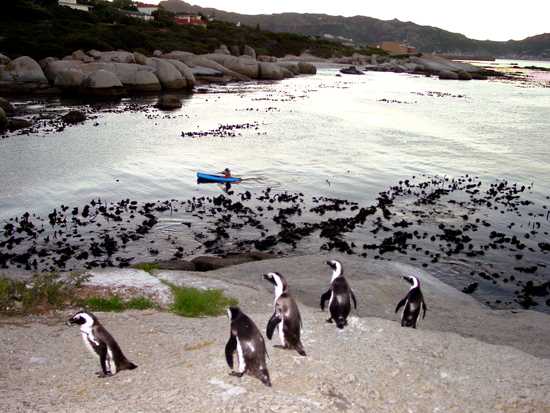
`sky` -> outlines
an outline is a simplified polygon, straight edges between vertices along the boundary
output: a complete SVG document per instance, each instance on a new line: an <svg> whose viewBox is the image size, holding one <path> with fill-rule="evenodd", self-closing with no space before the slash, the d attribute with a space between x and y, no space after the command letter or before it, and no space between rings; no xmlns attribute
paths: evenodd
<svg viewBox="0 0 550 413"><path fill-rule="evenodd" d="M550 0L526 0L508 3L501 0L463 0L455 2L449 2L442 0L385 0L381 1L349 0L326 1L312 0L281 0L273 1L249 0L187 0L188 3L246 14L266 14L286 12L313 13L321 13L346 16L361 15L387 20L396 18L402 21L411 21L418 24L435 26L447 30L464 34L470 38L484 40L519 40L532 35L550 32ZM149 3L159 3L160 0L140 0Z"/></svg>

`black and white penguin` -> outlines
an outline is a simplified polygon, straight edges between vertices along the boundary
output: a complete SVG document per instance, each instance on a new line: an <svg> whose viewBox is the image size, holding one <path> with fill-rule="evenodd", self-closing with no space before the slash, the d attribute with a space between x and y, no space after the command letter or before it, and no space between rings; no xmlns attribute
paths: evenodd
<svg viewBox="0 0 550 413"><path fill-rule="evenodd" d="M427 309L420 287L420 283L417 277L413 276L404 276L403 278L412 285L407 294L396 306L395 313L397 313L402 306L404 306L401 318L401 327L409 327L416 328L420 315L421 310L423 311L422 320L425 317Z"/></svg>
<svg viewBox="0 0 550 413"><path fill-rule="evenodd" d="M329 300L329 309L331 316L327 321L331 323L334 321L339 329L343 329L346 324L347 326L347 318L351 310L351 301L352 299L356 310L357 306L356 298L343 275L343 268L341 263L336 260L330 260L326 262L332 270L331 284L329 290L321 296L320 305L322 310L324 310L326 300Z"/></svg>
<svg viewBox="0 0 550 413"><path fill-rule="evenodd" d="M289 349L295 349L301 356L306 356L306 353L301 342L300 336L302 324L301 316L297 305L293 297L289 294L287 281L281 274L274 272L262 275L264 278L275 286L274 312L267 325L266 332L267 338L271 340L275 329L278 325L279 336L282 348Z"/></svg>
<svg viewBox="0 0 550 413"><path fill-rule="evenodd" d="M80 325L81 334L85 345L93 354L99 357L102 371L96 373L100 377L104 377L111 376L122 370L132 370L138 367L128 360L122 352L118 344L111 335L98 320L96 316L89 312L79 311L70 318L66 324L70 326L74 324Z"/></svg>
<svg viewBox="0 0 550 413"><path fill-rule="evenodd" d="M228 316L231 321L230 332L230 336L225 348L226 361L229 367L233 370L233 354L237 351L238 367L237 371L233 371L229 374L240 377L247 373L257 378L267 386L271 386L270 376L267 369L266 358L267 353L263 337L253 321L237 307L230 307L227 311Z"/></svg>

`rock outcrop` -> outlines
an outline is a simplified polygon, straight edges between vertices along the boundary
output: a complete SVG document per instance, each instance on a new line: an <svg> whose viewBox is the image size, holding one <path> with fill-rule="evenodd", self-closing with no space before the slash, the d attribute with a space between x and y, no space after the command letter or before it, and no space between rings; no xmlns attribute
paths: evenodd
<svg viewBox="0 0 550 413"><path fill-rule="evenodd" d="M221 54L208 54L203 56L233 71L252 79L257 79L259 74L259 66L257 61L253 59L248 56L238 57Z"/></svg>
<svg viewBox="0 0 550 413"><path fill-rule="evenodd" d="M0 55L0 65L7 65L10 61L11 59L3 54L1 52Z"/></svg>
<svg viewBox="0 0 550 413"><path fill-rule="evenodd" d="M0 108L2 108L6 114L12 115L15 111L15 109L11 103L7 100L1 97L0 98Z"/></svg>
<svg viewBox="0 0 550 413"><path fill-rule="evenodd" d="M64 90L76 90L81 87L86 77L82 71L78 69L74 68L68 68L70 69L65 69L58 72L57 73L54 80L54 86L58 87Z"/></svg>
<svg viewBox="0 0 550 413"><path fill-rule="evenodd" d="M278 65L274 63L264 62L260 62L259 65L258 78L264 80L280 80L284 78L283 68Z"/></svg>
<svg viewBox="0 0 550 413"><path fill-rule="evenodd" d="M31 91L48 87L49 85L48 81L40 65L33 59L27 56L23 56L10 61L6 66L0 66L0 89L5 89L8 91Z"/></svg>
<svg viewBox="0 0 550 413"><path fill-rule="evenodd" d="M155 73L159 80L163 88L167 90L174 90L183 89L187 87L187 81L182 75L176 68L176 67L166 60L158 58L151 58L147 60L147 64L154 69Z"/></svg>
<svg viewBox="0 0 550 413"><path fill-rule="evenodd" d="M251 46L247 45L245 45L243 51L243 55L248 56L256 60L256 51Z"/></svg>
<svg viewBox="0 0 550 413"><path fill-rule="evenodd" d="M195 77L191 68L182 62L178 60L174 59L166 59L169 63L173 65L180 73L186 81L188 89L192 89L196 82L196 81Z"/></svg>
<svg viewBox="0 0 550 413"><path fill-rule="evenodd" d="M100 69L89 74L83 82L83 92L91 96L98 97L118 97L124 95L125 91L122 84L115 74L106 70Z"/></svg>
<svg viewBox="0 0 550 413"><path fill-rule="evenodd" d="M123 51L111 51L107 52L102 52L99 58L100 61L110 62L125 63L135 63L134 54L129 52Z"/></svg>
<svg viewBox="0 0 550 413"><path fill-rule="evenodd" d="M178 96L170 95L162 95L157 103L157 107L164 110L173 110L181 108L182 104L181 100Z"/></svg>
<svg viewBox="0 0 550 413"><path fill-rule="evenodd" d="M86 120L86 116L84 112L77 110L72 110L66 114L61 117L64 122L68 124L75 124L83 122Z"/></svg>
<svg viewBox="0 0 550 413"><path fill-rule="evenodd" d="M317 69L316 66L310 63L306 62L298 62L298 66L301 74L309 74L313 75L317 73Z"/></svg>
<svg viewBox="0 0 550 413"><path fill-rule="evenodd" d="M5 130L8 124L8 119L4 109L0 108L0 131L1 131Z"/></svg>

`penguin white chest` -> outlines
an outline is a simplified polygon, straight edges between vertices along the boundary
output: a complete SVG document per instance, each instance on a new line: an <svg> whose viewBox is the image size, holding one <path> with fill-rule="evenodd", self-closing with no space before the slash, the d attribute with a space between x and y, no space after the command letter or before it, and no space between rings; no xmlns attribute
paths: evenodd
<svg viewBox="0 0 550 413"><path fill-rule="evenodd" d="M238 365L238 369L239 373L244 373L246 368L246 364L245 362L243 349L240 341L238 337L237 338L237 345Z"/></svg>

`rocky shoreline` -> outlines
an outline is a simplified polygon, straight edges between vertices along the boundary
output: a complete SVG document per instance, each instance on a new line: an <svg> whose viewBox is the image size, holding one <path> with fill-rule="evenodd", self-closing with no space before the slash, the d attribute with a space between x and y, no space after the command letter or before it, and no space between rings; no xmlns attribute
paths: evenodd
<svg viewBox="0 0 550 413"><path fill-rule="evenodd" d="M232 378L223 356L229 323L226 317L192 319L154 310L96 314L117 340L128 357L139 366L136 370L100 380L93 374L98 363L83 347L79 332L63 325L71 311L21 318L0 318L0 344L5 351L0 354L0 361L5 368L0 373L0 385L7 395L0 400L1 411L14 412L23 410L44 411L167 411L172 410L229 412L242 411L348 411L544 412L550 410L549 352L548 315L528 311L504 312L490 310L417 268L364 261L331 255L342 260L348 279L358 297L358 311L353 313L346 328L341 331L325 322L326 315L318 309L318 294L330 279L324 262L329 256L316 255L250 263L208 273L173 271L127 274L128 270L95 271L90 283L103 286L106 279L117 292L126 286L139 287L139 282L129 285L127 279L142 280L141 285L151 290L163 280L199 288L218 288L238 299L241 307L263 330L272 310L272 290L258 280L263 272L278 270L286 276L300 307L304 323L303 340L308 356L304 358L292 352L273 348L277 338L267 344L272 388L268 388L252 377ZM402 328L393 312L396 302L407 288L401 276L410 273L421 276L429 311L418 330Z"/></svg>

